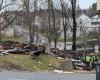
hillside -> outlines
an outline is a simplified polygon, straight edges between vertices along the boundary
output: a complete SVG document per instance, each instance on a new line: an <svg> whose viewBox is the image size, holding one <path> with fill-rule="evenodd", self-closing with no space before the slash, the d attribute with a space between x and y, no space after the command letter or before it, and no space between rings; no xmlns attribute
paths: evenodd
<svg viewBox="0 0 100 80"><path fill-rule="evenodd" d="M54 66L53 65L59 60L54 57L47 55L43 54L45 55L40 55L39 57L34 60L32 59L30 55L23 55L13 54L9 54L11 55L0 56L0 69L12 70L27 71L49 71L53 70Z"/></svg>

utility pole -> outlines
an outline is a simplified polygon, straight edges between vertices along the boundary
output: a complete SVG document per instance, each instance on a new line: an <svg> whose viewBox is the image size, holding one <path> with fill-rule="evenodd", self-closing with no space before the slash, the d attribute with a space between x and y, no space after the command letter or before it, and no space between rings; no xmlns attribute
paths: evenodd
<svg viewBox="0 0 100 80"><path fill-rule="evenodd" d="M72 43L72 50L75 51L76 51L76 29L77 31L76 25L77 27L76 20L76 0L71 0L72 8L72 12L73 24L73 34L72 38L73 36Z"/></svg>

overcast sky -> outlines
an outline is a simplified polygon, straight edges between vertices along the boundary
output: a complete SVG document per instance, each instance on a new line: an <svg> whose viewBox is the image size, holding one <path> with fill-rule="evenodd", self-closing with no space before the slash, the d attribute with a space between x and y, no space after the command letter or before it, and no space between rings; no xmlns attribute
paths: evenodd
<svg viewBox="0 0 100 80"><path fill-rule="evenodd" d="M81 8L84 9L88 8L90 6L98 0L78 0L80 1L76 0L78 1Z"/></svg>

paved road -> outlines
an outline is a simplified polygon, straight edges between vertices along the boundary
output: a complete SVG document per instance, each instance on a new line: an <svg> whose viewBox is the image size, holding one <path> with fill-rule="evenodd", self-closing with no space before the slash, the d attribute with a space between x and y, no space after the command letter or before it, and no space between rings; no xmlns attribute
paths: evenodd
<svg viewBox="0 0 100 80"><path fill-rule="evenodd" d="M96 80L95 77L95 75L93 74L74 74L76 73L72 74L63 74L49 73L45 73L39 72L41 73L35 72L37 73L29 72L12 72L2 71L4 72L0 72L0 80Z"/></svg>

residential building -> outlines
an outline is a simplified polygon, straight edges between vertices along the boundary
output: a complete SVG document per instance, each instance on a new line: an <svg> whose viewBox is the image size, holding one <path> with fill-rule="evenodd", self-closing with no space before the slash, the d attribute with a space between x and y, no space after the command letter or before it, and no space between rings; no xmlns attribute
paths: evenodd
<svg viewBox="0 0 100 80"><path fill-rule="evenodd" d="M84 36L84 34L88 34L91 30L91 18L90 18L84 13L80 14L82 15L77 16L76 20L77 22L77 35L80 36Z"/></svg>
<svg viewBox="0 0 100 80"><path fill-rule="evenodd" d="M96 15L92 17L91 20L91 25L92 31L94 31L99 32L100 26L100 16L98 15Z"/></svg>
<svg viewBox="0 0 100 80"><path fill-rule="evenodd" d="M77 33L76 34L77 36L81 36L85 34L84 33L86 34L87 33L90 31L91 31L91 18L90 18L85 14L84 13L76 15L77 29ZM71 17L68 17L70 18L66 20L68 24L69 23L70 24L66 26L70 28L67 30L67 36L71 36L70 37L72 36L72 31L70 27L73 27L73 21ZM62 32L61 36L63 37L64 36L63 32L64 33L63 31ZM63 23L61 23L62 29L63 30L63 26L62 27ZM68 22L68 20L69 20L69 21Z"/></svg>
<svg viewBox="0 0 100 80"><path fill-rule="evenodd" d="M97 10L100 11L100 0L97 0Z"/></svg>

